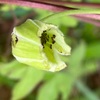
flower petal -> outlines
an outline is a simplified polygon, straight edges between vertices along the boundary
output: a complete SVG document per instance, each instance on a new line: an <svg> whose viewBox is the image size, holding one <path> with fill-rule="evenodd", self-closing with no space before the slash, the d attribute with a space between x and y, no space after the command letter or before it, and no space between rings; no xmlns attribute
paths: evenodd
<svg viewBox="0 0 100 100"><path fill-rule="evenodd" d="M70 53L71 48L65 43L63 35L61 31L55 26L51 24L47 24L40 21L34 20L36 21L28 20L25 23L19 26L15 27L12 36L12 52L15 58L20 62L37 68L40 69L54 72L57 71L61 70L66 67L66 65L61 59L59 55L59 54L64 55L69 55Z"/></svg>
<svg viewBox="0 0 100 100"><path fill-rule="evenodd" d="M64 39L64 37L61 31L60 32L58 28L50 28L52 29L48 30L48 34L52 34L55 35L54 41L56 42L53 44L54 49L55 47L57 51L62 55L70 55L71 49L65 42Z"/></svg>
<svg viewBox="0 0 100 100"><path fill-rule="evenodd" d="M20 26L15 27L13 33L17 35L15 36L18 36L18 38L22 38L26 40L34 43L38 45L40 44L40 40L38 34L37 34L39 30L39 26L33 21L28 19L25 23L20 25Z"/></svg>

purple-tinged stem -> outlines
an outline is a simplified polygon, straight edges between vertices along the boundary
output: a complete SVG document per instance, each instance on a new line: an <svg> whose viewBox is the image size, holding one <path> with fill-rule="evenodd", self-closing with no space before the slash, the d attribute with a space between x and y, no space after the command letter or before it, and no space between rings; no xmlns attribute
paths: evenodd
<svg viewBox="0 0 100 100"><path fill-rule="evenodd" d="M30 7L34 8L38 8L47 10L56 12L61 11L72 9L73 8L67 7L56 5L48 4L36 2L25 1L21 0L0 0L0 3L7 4L17 5L22 6Z"/></svg>
<svg viewBox="0 0 100 100"><path fill-rule="evenodd" d="M29 1L23 0L0 0L0 3L7 4L17 5L22 6L30 7L34 8L38 8L47 10L55 12L60 12L65 10L76 9L74 8L67 7L64 5L69 4L78 6L82 6L87 7L85 6L91 7L95 7L100 8L100 4L88 3L82 3L70 2L56 1L58 2L54 1L51 1L47 0L49 1L45 0L41 1L42 0L27 0ZM100 15L92 14L78 14L76 15L72 15L75 17L80 20L94 24L97 26L99 26L99 22L98 24L97 21L93 20L95 21L91 20L92 19L100 20Z"/></svg>
<svg viewBox="0 0 100 100"><path fill-rule="evenodd" d="M74 15L72 16L79 17L91 19L100 20L100 15L98 14L76 14L78 15Z"/></svg>
<svg viewBox="0 0 100 100"><path fill-rule="evenodd" d="M100 27L100 22L98 22L98 21L87 18L82 17L78 16L76 18L81 21L92 24L98 27Z"/></svg>
<svg viewBox="0 0 100 100"><path fill-rule="evenodd" d="M72 2L64 1L60 1L46 0L28 0L32 2L33 1L39 2L43 2L51 4L61 5L66 6L70 6L83 7L85 8L86 7L99 8L100 8L100 3L91 3L77 2Z"/></svg>

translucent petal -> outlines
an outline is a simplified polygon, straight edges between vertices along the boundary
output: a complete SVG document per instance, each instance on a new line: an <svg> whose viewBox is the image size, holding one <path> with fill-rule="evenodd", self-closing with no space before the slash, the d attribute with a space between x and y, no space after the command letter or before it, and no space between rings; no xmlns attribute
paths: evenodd
<svg viewBox="0 0 100 100"><path fill-rule="evenodd" d="M55 72L53 71L58 71L66 67L66 64L63 62L61 60L55 49L51 49L47 44L43 50L43 52L44 52L46 57L48 60L48 66L50 66L49 69L50 67L49 71Z"/></svg>
<svg viewBox="0 0 100 100"><path fill-rule="evenodd" d="M14 47L12 47L12 48L13 55L23 58L25 58L29 59L27 58L32 59L39 60L43 59L42 54L41 56L42 49L41 51L42 48L41 47L29 42L25 40L18 40L18 41Z"/></svg>
<svg viewBox="0 0 100 100"><path fill-rule="evenodd" d="M24 24L22 24L19 26L15 27L13 33L17 35L17 37L22 38L28 41L35 43L39 45L40 44L40 40L38 34L37 34L39 30L39 26L35 23L33 23L35 22L31 20L27 20Z"/></svg>
<svg viewBox="0 0 100 100"><path fill-rule="evenodd" d="M55 39L54 37L55 43L53 44L53 48L55 48L60 54L65 55L70 55L71 49L65 42L64 39L64 37L61 31L58 30L58 28L50 28L52 29L48 30L48 34L52 34L56 36Z"/></svg>
<svg viewBox="0 0 100 100"><path fill-rule="evenodd" d="M60 58L59 54L64 55L68 55L70 54L70 50L71 48L65 43L64 38L62 33L56 26L49 24L44 23L40 21L34 20L36 21L28 20L25 23L19 26L15 27L12 36L12 52L14 56L19 62L35 67L39 69L55 72L56 71L58 71L66 67L66 65Z"/></svg>

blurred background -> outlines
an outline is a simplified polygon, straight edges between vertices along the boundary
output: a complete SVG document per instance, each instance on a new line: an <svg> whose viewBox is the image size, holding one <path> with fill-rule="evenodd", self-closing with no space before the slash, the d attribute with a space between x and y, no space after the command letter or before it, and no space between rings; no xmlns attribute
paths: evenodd
<svg viewBox="0 0 100 100"><path fill-rule="evenodd" d="M45 10L28 8L24 7L10 5L4 4L0 4L0 100L100 100L100 27L96 27L96 26L91 24L82 22L78 20L73 17L66 16L59 19L60 18L58 18L54 20L50 20L50 23L52 23L58 26L64 34L64 36L66 43L70 45L72 49L72 53L71 56L62 58L66 63L69 66L63 70L62 71L53 73L39 70L20 63L16 61L16 59L12 56L11 49L11 34L14 26L23 23L25 20L30 18L34 20L35 19L40 19L49 15L53 13ZM81 1L96 2L100 3L100 1L98 0L71 0L74 1Z"/></svg>

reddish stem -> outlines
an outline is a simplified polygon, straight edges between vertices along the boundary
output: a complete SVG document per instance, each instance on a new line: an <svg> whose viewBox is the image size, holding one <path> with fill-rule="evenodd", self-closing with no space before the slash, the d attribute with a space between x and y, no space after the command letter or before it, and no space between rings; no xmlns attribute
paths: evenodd
<svg viewBox="0 0 100 100"><path fill-rule="evenodd" d="M95 25L95 26L100 27L100 22L99 22L95 20L91 20L93 19L83 17L77 16L76 18L76 16L74 17L81 21Z"/></svg>
<svg viewBox="0 0 100 100"><path fill-rule="evenodd" d="M43 1L39 0L28 0L30 1L24 0L0 0L0 3L7 4L17 5L21 6L25 6L35 8L45 9L51 11L56 12L60 12L66 10L75 9L77 8L73 8L65 6L65 5L69 5L67 6L72 5L77 6L80 7L78 6L84 7L88 7L86 6L91 7L93 7L100 8L100 4L94 3L96 4L92 3L85 3L71 2L58 1L44 0ZM100 15L92 14L78 14L76 15L72 15L75 17L80 20L91 23L93 23L97 26L98 26L97 21L93 20L95 21L91 20L92 19L100 20Z"/></svg>
<svg viewBox="0 0 100 100"><path fill-rule="evenodd" d="M66 7L58 5L48 4L36 2L35 1L33 2L20 0L0 0L0 3L7 4L17 5L22 6L30 7L34 8L38 8L47 10L56 12L61 11L72 9L73 8L67 7Z"/></svg>
<svg viewBox="0 0 100 100"><path fill-rule="evenodd" d="M78 2L72 2L64 1L60 1L46 0L41 1L43 0L29 0L29 1L33 2L36 1L34 2L46 3L53 4L66 6L70 6L83 7L89 7L96 8L100 8L100 3L92 3ZM22 0L25 1L27 0Z"/></svg>
<svg viewBox="0 0 100 100"><path fill-rule="evenodd" d="M79 17L91 19L100 20L100 15L94 14L79 14L75 15L72 16L76 17Z"/></svg>

